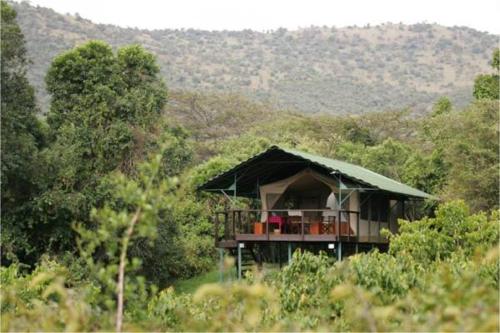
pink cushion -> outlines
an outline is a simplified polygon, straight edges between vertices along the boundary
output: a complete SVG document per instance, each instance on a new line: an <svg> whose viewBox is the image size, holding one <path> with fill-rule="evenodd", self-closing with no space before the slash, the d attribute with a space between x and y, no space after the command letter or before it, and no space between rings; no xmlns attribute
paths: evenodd
<svg viewBox="0 0 500 333"><path fill-rule="evenodd" d="M277 223L279 224L284 223L284 218L280 216L269 216L268 221L270 223Z"/></svg>

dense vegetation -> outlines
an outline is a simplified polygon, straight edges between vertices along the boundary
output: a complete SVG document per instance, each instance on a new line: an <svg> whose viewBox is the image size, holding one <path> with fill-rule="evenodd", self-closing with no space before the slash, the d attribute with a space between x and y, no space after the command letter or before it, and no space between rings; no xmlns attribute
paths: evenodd
<svg viewBox="0 0 500 333"><path fill-rule="evenodd" d="M434 218L403 224L401 235L393 236L389 253L374 252L356 255L342 262L332 263L325 254L316 256L298 251L293 255L292 263L279 272L262 276L257 272L248 276L245 282L203 285L194 295L177 295L172 288L158 292L133 279L128 279L125 330L225 331L296 331L300 330L347 331L498 331L499 288L498 215L488 216L484 213L471 215L463 202L455 202L440 206ZM17 264L1 270L2 286L5 290L2 318L2 330L110 330L114 315L113 286L103 287L104 280L85 280L81 278L81 268L69 270L55 261L45 259L31 274L21 275ZM108 267L103 279L109 279L114 271ZM112 292L102 294L103 289Z"/></svg>
<svg viewBox="0 0 500 333"><path fill-rule="evenodd" d="M157 56L164 77L172 89L205 90L242 93L250 97L271 101L280 108L290 108L305 112L321 112L337 114L358 114L373 111L411 107L416 111L428 110L428 106L441 95L448 95L456 106L465 106L470 100L472 82L476 74L487 71L492 48L498 44L498 36L463 27L445 27L433 24L388 24L376 26L336 28L332 27L313 27L292 31L282 29L266 32L244 31L158 30L151 31L93 23L78 16L63 15L46 8L32 6L27 3L12 3L19 14L20 25L26 36L28 50L33 56L33 65L29 71L29 78L39 93L38 97L45 110L49 104L49 96L44 93L44 76L52 60L57 54L93 39L104 40L115 48L138 42Z"/></svg>
<svg viewBox="0 0 500 333"><path fill-rule="evenodd" d="M2 265L0 269L2 330L147 330L285 330L408 330L498 331L499 239L498 193L499 147L498 125L499 51L494 51L491 71L477 74L470 104L459 108L446 97L437 98L430 114L424 117L414 117L409 110L369 113L362 116L307 115L273 109L269 104L251 101L240 95L167 90L154 54L135 44L115 49L103 41L92 41L66 51L53 58L44 79L52 100L46 117L38 118L34 91L27 79L28 59L23 38L11 6L1 2L2 43L2 161ZM250 274L244 282L202 286L194 295L177 293L171 286L178 279L194 276L214 268L211 210L225 204L223 198L195 192L197 184L273 144L283 145L351 161L441 197L441 204L430 202L423 208L433 217L411 222L401 221L400 234L392 236L388 254L374 251L334 263L327 255L314 256L297 250L291 264L281 271ZM226 270L234 264L228 259Z"/></svg>

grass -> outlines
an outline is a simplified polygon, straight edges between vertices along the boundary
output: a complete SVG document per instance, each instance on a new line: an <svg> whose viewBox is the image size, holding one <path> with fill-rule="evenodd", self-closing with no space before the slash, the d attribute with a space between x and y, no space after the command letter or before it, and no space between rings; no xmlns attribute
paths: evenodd
<svg viewBox="0 0 500 333"><path fill-rule="evenodd" d="M176 281L173 285L174 289L177 293L187 293L191 294L195 292L197 288L204 284L213 283L218 283L220 280L219 270L220 269L216 268L210 271L188 279ZM227 280L230 274L232 279L235 279L235 271L230 272L225 272L225 280Z"/></svg>
<svg viewBox="0 0 500 333"><path fill-rule="evenodd" d="M211 283L216 283L220 282L219 268L217 267L210 271L196 276L188 279L180 280L176 281L173 285L174 289L177 293L192 294L198 289L201 285ZM279 266L276 264L269 264L265 263L263 267L263 274L270 274L273 272L279 271ZM231 271L226 271L224 275L224 281L233 281L237 280L236 275L236 267L229 270Z"/></svg>

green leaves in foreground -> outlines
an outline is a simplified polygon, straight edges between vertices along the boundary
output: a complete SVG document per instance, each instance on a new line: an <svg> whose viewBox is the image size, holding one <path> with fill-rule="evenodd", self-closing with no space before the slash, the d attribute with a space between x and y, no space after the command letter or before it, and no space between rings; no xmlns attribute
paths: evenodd
<svg viewBox="0 0 500 333"><path fill-rule="evenodd" d="M93 228L88 229L81 225L76 226L79 235L78 242L81 257L85 260L88 269L96 284L100 286L99 303L109 311L114 311L117 306L117 330L121 330L124 299L127 303L127 310L126 315L136 319L143 319L145 309L140 307L149 297L150 293L156 291L155 286L146 286L144 278L139 275L127 273L136 271L140 268L141 262L139 258L135 257L130 258L127 250L137 242L147 242L149 246L153 246L153 242L157 234L158 224L164 222L164 217L170 208L172 197L171 191L175 188L176 180L167 178L160 179L162 160L162 154L158 154L148 163L142 164L139 168L139 172L136 178L129 178L120 173L111 176L108 184L111 188L112 198L100 209L92 211Z"/></svg>
<svg viewBox="0 0 500 333"><path fill-rule="evenodd" d="M317 331L498 331L499 287L498 214L470 214L464 202L450 202L439 207L435 218L402 224L400 235L391 236L392 243L389 253L372 252L353 256L339 263L332 263L325 255L315 256L310 253L295 251L291 264L282 270L269 276L256 275L247 281L203 286L192 296L185 294L178 295L171 288L158 293L156 288L148 286L135 270L140 263L128 256L124 292L125 301L124 328L128 330L222 331ZM80 230L82 236L80 244L89 278L76 280L70 271L64 273L56 263L42 262L34 273L22 277L15 266L1 269L2 290L6 290L2 306L2 330L110 330L115 313L118 258L126 229L138 207L147 212L137 225L137 231L130 239L131 243L149 240L164 207L168 206L169 191L174 184L155 181L153 176L157 160L134 181L124 181L119 176L115 179L116 203L94 213L96 227L92 230ZM440 230L440 237L436 237L435 230Z"/></svg>

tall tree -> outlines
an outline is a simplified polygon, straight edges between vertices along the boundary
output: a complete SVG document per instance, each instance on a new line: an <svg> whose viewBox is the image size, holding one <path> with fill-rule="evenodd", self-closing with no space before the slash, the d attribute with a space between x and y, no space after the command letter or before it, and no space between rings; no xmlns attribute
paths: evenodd
<svg viewBox="0 0 500 333"><path fill-rule="evenodd" d="M1 211L3 228L2 237L2 255L8 257L14 254L25 255L30 252L26 234L26 230L30 228L29 213L31 200L37 191L38 165L38 151L43 142L41 125L36 116L37 110L34 91L26 76L26 68L29 62L26 55L24 37L16 21L16 13L9 4L2 1L1 6L1 165Z"/></svg>
<svg viewBox="0 0 500 333"><path fill-rule="evenodd" d="M44 154L51 177L48 181L47 189L37 200L41 221L40 230L44 234L39 240L43 247L57 250L73 247L74 234L70 224L75 221L88 222L90 209L101 204L108 194L105 179L110 172L119 170L128 175L133 175L136 170L135 166L156 146L160 136L170 134L165 123L161 121L161 112L166 100L166 88L159 76L159 70L154 57L139 46L128 46L121 49L115 54L108 44L98 41L92 41L55 57L46 77L47 89L52 96L52 102L48 116L50 147Z"/></svg>

